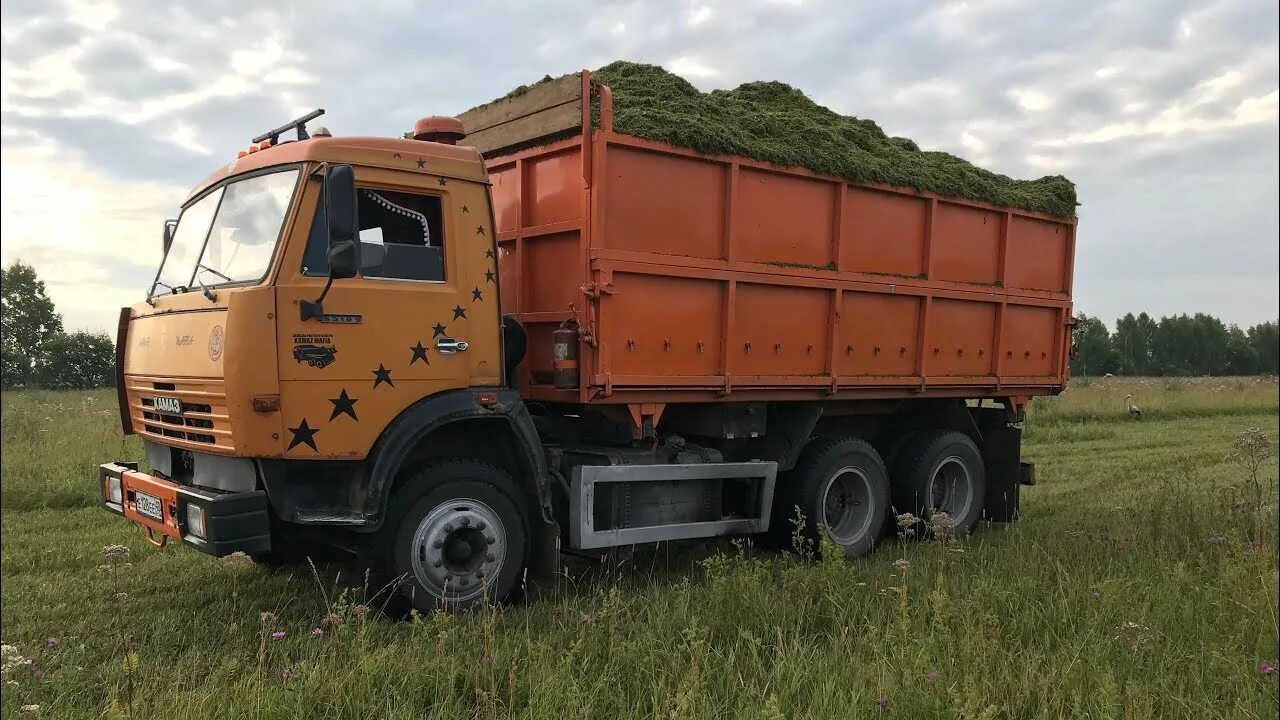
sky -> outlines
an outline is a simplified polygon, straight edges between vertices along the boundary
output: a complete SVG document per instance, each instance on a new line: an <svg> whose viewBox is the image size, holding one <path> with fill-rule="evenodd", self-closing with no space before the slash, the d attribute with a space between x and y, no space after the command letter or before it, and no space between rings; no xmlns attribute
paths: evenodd
<svg viewBox="0 0 1280 720"><path fill-rule="evenodd" d="M1075 310L1112 322L1128 311L1163 314L1208 312L1243 326L1277 318L1280 256L1277 3L1266 0L1133 0L1114 2L765 0L705 0L520 2L151 2L143 0L6 0L0 8L0 127L2 131L0 261L34 264L69 329L113 330L119 307L141 300L159 262L161 221L174 216L189 189L260 133L319 106L327 109L322 122L336 134L398 136L424 114L455 114L529 81L626 59L661 64L707 91L755 80L787 81L837 112L873 119L887 131L1020 179L1062 173L1076 182L1080 199Z"/></svg>

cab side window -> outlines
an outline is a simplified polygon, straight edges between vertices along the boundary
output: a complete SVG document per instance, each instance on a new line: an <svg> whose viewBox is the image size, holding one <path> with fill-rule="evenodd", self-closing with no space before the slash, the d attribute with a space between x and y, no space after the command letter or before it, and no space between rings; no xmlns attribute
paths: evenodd
<svg viewBox="0 0 1280 720"><path fill-rule="evenodd" d="M442 206L441 198L437 196L358 187L358 211L360 226L361 258L361 273L363 277L437 282L444 281L444 260ZM327 276L326 231L323 205L318 205L303 259L303 274Z"/></svg>

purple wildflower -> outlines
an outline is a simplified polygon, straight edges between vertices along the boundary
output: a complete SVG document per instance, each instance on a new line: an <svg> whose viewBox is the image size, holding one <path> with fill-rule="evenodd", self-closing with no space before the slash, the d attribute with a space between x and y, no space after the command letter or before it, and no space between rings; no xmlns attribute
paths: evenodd
<svg viewBox="0 0 1280 720"><path fill-rule="evenodd" d="M282 631L276 631L271 634L272 640L278 640L282 639L286 636L286 632L281 630Z"/></svg>
<svg viewBox="0 0 1280 720"><path fill-rule="evenodd" d="M1091 595L1095 598L1099 598L1102 594L1098 589L1095 584L1090 584L1089 589Z"/></svg>
<svg viewBox="0 0 1280 720"><path fill-rule="evenodd" d="M324 630L319 627L315 627L311 632L311 637L320 637L324 635Z"/></svg>
<svg viewBox="0 0 1280 720"><path fill-rule="evenodd" d="M281 676L282 678L287 681L293 676L293 674L290 668L286 668L282 671Z"/></svg>
<svg viewBox="0 0 1280 720"><path fill-rule="evenodd" d="M491 665L494 659L489 655L485 654L482 658L482 663L486 665Z"/></svg>
<svg viewBox="0 0 1280 720"><path fill-rule="evenodd" d="M1213 544L1218 545L1224 544L1226 541L1226 537L1219 535L1215 535L1208 538L1207 537L1207 541Z"/></svg>
<svg viewBox="0 0 1280 720"><path fill-rule="evenodd" d="M1269 662L1262 662L1259 667L1259 673L1265 677L1269 677L1276 673L1276 666Z"/></svg>
<svg viewBox="0 0 1280 720"><path fill-rule="evenodd" d="M34 679L38 680L42 678L44 673L41 669L35 667L32 671L32 675Z"/></svg>
<svg viewBox="0 0 1280 720"><path fill-rule="evenodd" d="M60 643L59 639L55 637L48 637L47 642L48 646L52 648L57 647Z"/></svg>
<svg viewBox="0 0 1280 720"><path fill-rule="evenodd" d="M938 673L934 671L931 671L926 674L926 678L929 683L936 683L938 677Z"/></svg>
<svg viewBox="0 0 1280 720"><path fill-rule="evenodd" d="M880 697L875 700L875 704L881 708L888 708L889 704L888 698Z"/></svg>

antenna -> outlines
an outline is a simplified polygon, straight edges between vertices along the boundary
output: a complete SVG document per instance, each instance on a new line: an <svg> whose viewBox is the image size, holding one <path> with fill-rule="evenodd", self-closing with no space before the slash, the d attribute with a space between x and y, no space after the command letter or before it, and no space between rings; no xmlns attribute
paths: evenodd
<svg viewBox="0 0 1280 720"><path fill-rule="evenodd" d="M296 136L299 141L308 139L310 137L304 124L326 113L322 107L311 112L254 138L250 142L255 144L268 139L272 145L277 144L280 135L291 130L296 130Z"/></svg>

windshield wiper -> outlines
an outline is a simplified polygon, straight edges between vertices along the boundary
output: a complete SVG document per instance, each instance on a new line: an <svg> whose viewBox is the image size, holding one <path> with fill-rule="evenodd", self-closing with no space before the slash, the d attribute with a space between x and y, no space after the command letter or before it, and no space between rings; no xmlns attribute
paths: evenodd
<svg viewBox="0 0 1280 720"><path fill-rule="evenodd" d="M205 285L197 276L195 281L199 286L204 296L211 302L216 302L216 294Z"/></svg>
<svg viewBox="0 0 1280 720"><path fill-rule="evenodd" d="M229 282L235 282L233 278L215 269L205 265L202 263L197 263L198 270L209 271Z"/></svg>

